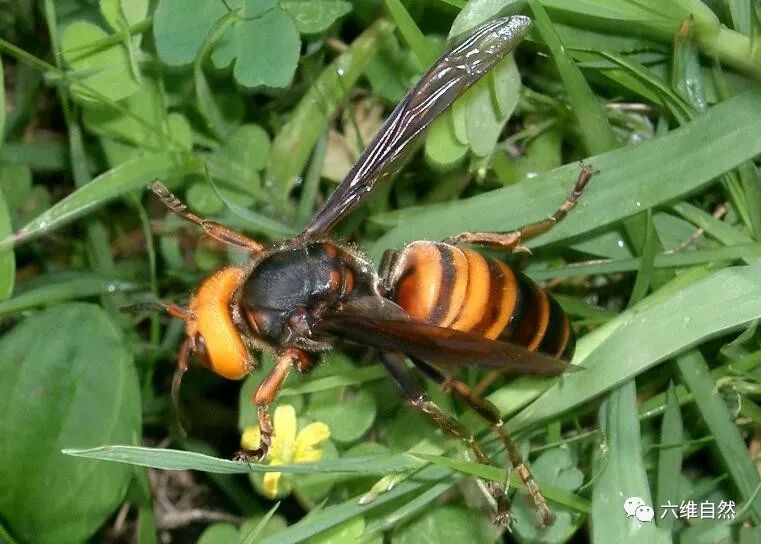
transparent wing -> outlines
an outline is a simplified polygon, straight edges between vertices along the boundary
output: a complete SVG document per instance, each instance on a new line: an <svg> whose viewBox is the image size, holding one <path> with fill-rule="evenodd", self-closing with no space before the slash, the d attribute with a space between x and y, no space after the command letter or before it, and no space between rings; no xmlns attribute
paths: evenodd
<svg viewBox="0 0 761 544"><path fill-rule="evenodd" d="M401 165L416 138L447 108L496 64L517 46L531 25L530 19L521 15L493 20L479 27L469 36L443 54L398 105L339 186L315 215L311 222L299 236L302 241L319 237L331 231L343 218L363 201L378 183L392 176Z"/></svg>

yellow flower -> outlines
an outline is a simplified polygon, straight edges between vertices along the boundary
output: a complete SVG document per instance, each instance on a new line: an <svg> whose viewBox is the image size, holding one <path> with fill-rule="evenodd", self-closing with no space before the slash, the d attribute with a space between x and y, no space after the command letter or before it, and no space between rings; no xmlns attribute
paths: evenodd
<svg viewBox="0 0 761 544"><path fill-rule="evenodd" d="M295 410L293 406L286 404L277 407L274 414L273 423L274 429L272 443L267 457L268 465L273 466L320 461L323 453L317 446L331 436L329 428L324 422L314 422L307 425L297 433L297 424ZM272 499L278 495L282 472L268 472L264 474L263 485L264 493ZM241 439L241 445L246 449L255 449L259 444L260 431L258 426L249 426L244 429Z"/></svg>

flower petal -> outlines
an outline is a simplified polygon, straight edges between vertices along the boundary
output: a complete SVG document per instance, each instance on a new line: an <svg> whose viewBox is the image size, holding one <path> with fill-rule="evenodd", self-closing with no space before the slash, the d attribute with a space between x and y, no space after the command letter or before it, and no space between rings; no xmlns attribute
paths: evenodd
<svg viewBox="0 0 761 544"><path fill-rule="evenodd" d="M274 435L280 440L284 442L292 442L296 436L297 423L295 410L293 406L288 404L284 404L277 407L275 411L273 423L274 425Z"/></svg>
<svg viewBox="0 0 761 544"><path fill-rule="evenodd" d="M268 457L273 462L278 459L281 463L287 461L291 456L291 451L296 434L297 424L295 410L292 405L284 404L276 408L273 420L273 438Z"/></svg>
<svg viewBox="0 0 761 544"><path fill-rule="evenodd" d="M309 447L300 452L294 459L294 462L299 463L304 463L315 462L321 460L323 456L323 452L322 449Z"/></svg>
<svg viewBox="0 0 761 544"><path fill-rule="evenodd" d="M300 447L305 448L310 446L314 446L330 438L330 427L321 421L317 421L311 423L299 431L299 435L296 438L296 447Z"/></svg>
<svg viewBox="0 0 761 544"><path fill-rule="evenodd" d="M278 494L279 488L278 484L282 474L281 472L268 472L264 474L263 481L263 490L265 495L270 498L275 498Z"/></svg>
<svg viewBox="0 0 761 544"><path fill-rule="evenodd" d="M318 444L330 437L330 430L327 424L320 422L313 422L304 427L298 434L295 444L296 456L297 456L307 448Z"/></svg>
<svg viewBox="0 0 761 544"><path fill-rule="evenodd" d="M240 442L242 448L249 450L254 450L259 446L259 442L261 434L260 430L258 426L246 426L243 431Z"/></svg>

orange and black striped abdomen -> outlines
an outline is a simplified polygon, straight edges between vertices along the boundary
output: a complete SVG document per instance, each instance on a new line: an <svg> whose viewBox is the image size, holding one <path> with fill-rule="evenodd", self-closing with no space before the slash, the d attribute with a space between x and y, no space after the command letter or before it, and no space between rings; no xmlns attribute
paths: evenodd
<svg viewBox="0 0 761 544"><path fill-rule="evenodd" d="M488 338L509 341L568 361L573 355L575 340L569 321L558 304L532 280L500 261L484 256L473 250L436 242L418 241L410 244L403 249L393 272L395 283L392 298L414 318L438 326L479 333Z"/></svg>

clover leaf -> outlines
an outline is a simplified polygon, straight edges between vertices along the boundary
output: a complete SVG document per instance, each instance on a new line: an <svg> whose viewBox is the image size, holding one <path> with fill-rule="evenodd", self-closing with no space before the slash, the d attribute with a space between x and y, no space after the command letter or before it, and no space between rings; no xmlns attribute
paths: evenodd
<svg viewBox="0 0 761 544"><path fill-rule="evenodd" d="M132 74L128 52L124 44L103 45L109 39L109 34L96 24L83 21L77 21L64 28L61 41L64 60L71 69L70 75L76 82L71 85L72 93L78 98L85 101L101 101L101 97L116 101L131 95L140 88Z"/></svg>
<svg viewBox="0 0 761 544"><path fill-rule="evenodd" d="M277 6L263 12L262 4L271 3L254 0L247 0L240 10L239 17L220 39L212 53L212 61L217 68L227 67L234 61L233 76L239 84L250 88L259 87L282 88L287 87L292 79L298 62L301 44L298 30L294 21L283 9Z"/></svg>
<svg viewBox="0 0 761 544"><path fill-rule="evenodd" d="M281 0L280 5L294 20L299 30L302 34L315 34L326 31L336 20L351 11L352 7L351 3L344 0Z"/></svg>
<svg viewBox="0 0 761 544"><path fill-rule="evenodd" d="M216 68L226 68L233 64L233 76L237 83L248 88L285 88L292 80L298 63L301 46L300 34L314 34L326 31L336 21L352 9L352 5L344 0L237 0L200 2L188 11L186 0L160 0L154 15L153 24L157 52L160 58L170 66L187 65L197 59L207 41L214 46L210 57ZM226 17L225 24L220 23Z"/></svg>
<svg viewBox="0 0 761 544"><path fill-rule="evenodd" d="M223 2L214 0L210 1L194 2L192 9L188 9L188 0L160 0L153 15L153 28L157 53L163 62L171 66L182 66L192 63L199 53L208 34L217 22L221 18L228 12Z"/></svg>

